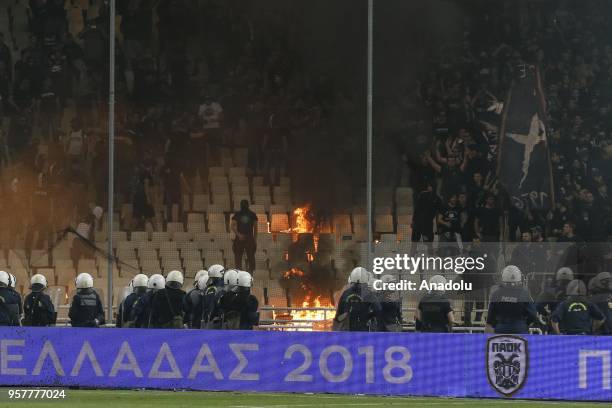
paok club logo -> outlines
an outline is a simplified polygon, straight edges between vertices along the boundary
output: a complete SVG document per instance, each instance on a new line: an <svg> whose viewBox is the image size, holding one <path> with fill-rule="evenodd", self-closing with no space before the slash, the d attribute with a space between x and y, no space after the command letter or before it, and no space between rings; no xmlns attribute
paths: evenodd
<svg viewBox="0 0 612 408"><path fill-rule="evenodd" d="M521 337L508 335L491 336L487 342L487 374L490 385L498 392L503 395L508 397L513 395L523 386L526 381L528 372L528 354L527 341Z"/></svg>

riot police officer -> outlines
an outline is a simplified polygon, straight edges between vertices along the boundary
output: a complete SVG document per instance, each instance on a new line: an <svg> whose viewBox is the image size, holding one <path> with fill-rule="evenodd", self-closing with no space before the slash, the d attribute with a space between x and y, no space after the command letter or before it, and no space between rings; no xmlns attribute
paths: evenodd
<svg viewBox="0 0 612 408"><path fill-rule="evenodd" d="M200 270L195 275L193 288L185 295L184 301L185 321L189 328L200 328L201 322L201 316L203 297L205 288L200 288L198 284L201 277L204 276L208 277L208 271L204 270ZM208 281L207 277L206 281Z"/></svg>
<svg viewBox="0 0 612 408"><path fill-rule="evenodd" d="M381 318L379 325L379 331L394 332L402 332L402 323L401 300L398 291L384 290L380 294ZM396 281L395 277L391 275L385 275L380 278L383 283L390 283Z"/></svg>
<svg viewBox="0 0 612 408"><path fill-rule="evenodd" d="M587 335L591 334L603 324L605 317L598 307L586 299L587 291L584 282L576 279L571 281L566 288L567 299L560 303L552 314L551 321L553 329L556 334L583 335Z"/></svg>
<svg viewBox="0 0 612 408"><path fill-rule="evenodd" d="M20 303L21 299L15 291L10 288L10 275L5 271L0 271L0 326L20 326L20 313L21 305Z"/></svg>
<svg viewBox="0 0 612 408"><path fill-rule="evenodd" d="M612 335L612 273L606 272L601 272L591 279L591 286L589 289L590 294L589 299L592 303L598 307L605 317L604 323L595 334L608 335Z"/></svg>
<svg viewBox="0 0 612 408"><path fill-rule="evenodd" d="M69 311L70 324L74 327L98 327L105 323L104 312L102 303L98 294L93 288L93 279L91 275L87 273L80 273L75 280L76 288L76 293L73 297Z"/></svg>
<svg viewBox="0 0 612 408"><path fill-rule="evenodd" d="M127 296L120 304L118 310L118 317L116 326L119 328L130 328L135 327L135 321L131 319L133 314L132 311L137 303L139 302L146 293L149 279L145 274L138 274L131 280L131 286L133 289L132 293Z"/></svg>
<svg viewBox="0 0 612 408"><path fill-rule="evenodd" d="M247 271L238 271L235 275L230 276L230 288L219 301L222 313L222 321L221 325L222 329L229 329L250 330L259 323L258 302L254 295L250 295L250 289L252 285L252 277Z"/></svg>
<svg viewBox="0 0 612 408"><path fill-rule="evenodd" d="M231 303L231 299L233 296L233 289L237 286L238 271L229 268L223 275L223 281L224 285L222 289L218 290L213 294L207 290L206 295L207 308L209 311L208 320L207 318L206 328L211 329L221 329L222 327L224 311L224 307Z"/></svg>
<svg viewBox="0 0 612 408"><path fill-rule="evenodd" d="M139 328L145 328L149 327L150 323L152 301L153 297L157 291L165 287L165 278L160 274L153 274L148 280L147 287L147 291L132 308L130 315L129 320L134 322L134 327Z"/></svg>
<svg viewBox="0 0 612 408"><path fill-rule="evenodd" d="M167 328L180 329L184 328L184 319L183 300L186 293L181 289L184 282L183 274L180 271L174 270L169 272L166 278L166 283L165 288L158 290L153 297L152 301L150 321L149 327L158 328Z"/></svg>
<svg viewBox="0 0 612 408"><path fill-rule="evenodd" d="M334 319L334 330L341 331L375 331L377 327L377 322L382 319L381 314L382 309L378 300L374 294L368 287L368 283L371 279L371 275L362 267L355 267L351 273L348 280L350 286L343 292L339 300L335 318Z"/></svg>
<svg viewBox="0 0 612 408"><path fill-rule="evenodd" d="M19 314L20 320L23 315L23 308L22 297L20 293L16 290L17 281L15 275L11 273L7 273L9 274L9 289L13 290L14 295L18 297L19 301Z"/></svg>
<svg viewBox="0 0 612 408"><path fill-rule="evenodd" d="M56 324L57 313L49 295L44 292L47 286L47 281L44 275L40 274L35 274L31 279L31 292L24 298L24 311L23 326L50 326Z"/></svg>
<svg viewBox="0 0 612 408"><path fill-rule="evenodd" d="M522 286L522 274L518 267L514 265L508 265L503 269L501 279L501 285L491 296L486 325L486 332L490 333L509 334L527 334L529 324L539 322L534 303L527 289Z"/></svg>
<svg viewBox="0 0 612 408"><path fill-rule="evenodd" d="M445 295L445 290L430 290L419 302L416 312L416 330L423 332L434 332L447 333L452 332L454 321L453 310L449 300ZM436 285L437 286L446 284L446 278L440 275L435 275L430 278L429 282L430 286Z"/></svg>
<svg viewBox="0 0 612 408"><path fill-rule="evenodd" d="M556 308L558 304L566 299L566 288L569 282L574 279L574 272L568 267L562 267L556 272L555 277L554 285L546 285L546 280L542 291L538 296L536 303L536 311L545 317L549 317Z"/></svg>

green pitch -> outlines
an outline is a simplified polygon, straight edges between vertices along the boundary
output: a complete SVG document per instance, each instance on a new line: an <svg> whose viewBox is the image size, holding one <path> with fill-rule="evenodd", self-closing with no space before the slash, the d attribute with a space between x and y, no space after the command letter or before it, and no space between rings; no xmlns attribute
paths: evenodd
<svg viewBox="0 0 612 408"><path fill-rule="evenodd" d="M484 400L464 399L400 397L379 397L332 395L279 394L215 392L178 392L103 390L67 390L66 400L42 401L7 401L6 389L2 389L3 398L0 402L0 407L17 407L21 406L36 407L114 408L133 407L207 407L259 408L358 407L385 407L389 406L406 407L438 407L475 408L479 407L494 408L508 408L553 407L602 408L608 405L592 403L554 402L513 400Z"/></svg>

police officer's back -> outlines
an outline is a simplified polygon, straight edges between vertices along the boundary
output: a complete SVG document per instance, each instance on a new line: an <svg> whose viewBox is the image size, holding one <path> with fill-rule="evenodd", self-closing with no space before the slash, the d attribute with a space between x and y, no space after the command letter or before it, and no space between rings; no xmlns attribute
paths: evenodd
<svg viewBox="0 0 612 408"><path fill-rule="evenodd" d="M430 290L419 302L416 313L416 330L423 332L440 332L444 333L451 332L454 321L452 308L449 300L445 295L443 290ZM440 275L435 275L429 279L429 285L445 285L446 279Z"/></svg>
<svg viewBox="0 0 612 408"><path fill-rule="evenodd" d="M208 272L205 270L201 270L196 273L194 280L194 287L188 292L184 298L185 321L189 328L199 328L201 327L204 293L208 279ZM204 284L200 287L199 280L205 277L202 281Z"/></svg>
<svg viewBox="0 0 612 408"><path fill-rule="evenodd" d="M117 327L130 328L135 327L135 323L132 311L136 305L140 302L141 298L146 295L148 283L148 277L143 274L138 274L132 279L131 284L133 291L123 300L119 306L118 312Z"/></svg>
<svg viewBox="0 0 612 408"><path fill-rule="evenodd" d="M93 278L87 273L80 273L76 279L76 293L73 297L69 311L70 324L74 327L97 327L105 323L103 306L99 296L93 287Z"/></svg>
<svg viewBox="0 0 612 408"><path fill-rule="evenodd" d="M380 294L381 318L379 324L379 331L399 332L402 331L402 323L401 300L397 291L383 290ZM380 278L383 283L390 283L395 281L395 277L391 275L385 275Z"/></svg>
<svg viewBox="0 0 612 408"><path fill-rule="evenodd" d="M151 322L150 327L159 328L167 328L182 329L184 326L184 315L183 304L185 293L181 288L184 280L182 273L179 271L170 271L166 278L166 286L155 293L152 300L151 316L150 320Z"/></svg>
<svg viewBox="0 0 612 408"><path fill-rule="evenodd" d="M47 286L47 281L44 275L36 274L31 279L31 292L24 298L24 311L23 326L50 326L56 323L57 314L51 299L44 291Z"/></svg>
<svg viewBox="0 0 612 408"><path fill-rule="evenodd" d="M527 289L522 286L522 275L520 270L514 265L507 265L502 272L502 284L491 296L486 325L486 332L492 332L504 334L527 334L529 330L529 324L539 322L534 303Z"/></svg>
<svg viewBox="0 0 612 408"><path fill-rule="evenodd" d="M210 285L206 292L206 297L208 313L208 320L206 326L209 329L222 329L226 310L234 301L236 290L238 275L238 270L230 269L225 271L222 278L223 286L221 289Z"/></svg>
<svg viewBox="0 0 612 408"><path fill-rule="evenodd" d="M566 299L566 290L568 283L574 279L573 271L567 267L562 267L556 272L555 276L554 285L545 284L541 292L536 299L536 309L542 316L549 317L556 308L558 304Z"/></svg>
<svg viewBox="0 0 612 408"><path fill-rule="evenodd" d="M134 304L130 313L129 320L134 322L134 328L148 328L150 324L151 316L152 301L157 291L165 287L165 278L160 274L154 274L148 279L147 288L147 292Z"/></svg>
<svg viewBox="0 0 612 408"><path fill-rule="evenodd" d="M612 274L608 272L601 272L592 279L592 286L589 288L590 292L589 300L598 307L600 311L604 314L605 320L603 324L596 333L602 335L612 335Z"/></svg>
<svg viewBox="0 0 612 408"><path fill-rule="evenodd" d="M381 307L379 301L369 288L368 284L370 277L369 273L362 267L356 267L351 273L349 277L349 287L342 294L339 300L334 325L334 330L363 331L373 331L378 327L376 322L381 320Z"/></svg>
<svg viewBox="0 0 612 408"><path fill-rule="evenodd" d="M252 277L247 271L238 271L235 277L235 282L230 282L231 288L220 300L221 308L223 314L222 319L222 329L229 329L250 330L259 323L258 302L255 296L250 294L250 289L252 285Z"/></svg>
<svg viewBox="0 0 612 408"><path fill-rule="evenodd" d="M21 299L17 292L10 288L10 277L8 273L4 271L0 271L0 326L20 326L20 321Z"/></svg>
<svg viewBox="0 0 612 408"><path fill-rule="evenodd" d="M567 287L567 299L559 304L553 313L551 318L553 329L556 334L585 335L591 334L602 325L605 317L598 307L589 301L586 297L587 292L585 284L580 280L572 280Z"/></svg>

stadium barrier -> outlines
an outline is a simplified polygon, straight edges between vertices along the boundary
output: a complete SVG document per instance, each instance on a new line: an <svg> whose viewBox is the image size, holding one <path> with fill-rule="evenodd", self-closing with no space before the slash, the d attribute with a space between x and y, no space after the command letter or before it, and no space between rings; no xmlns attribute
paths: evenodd
<svg viewBox="0 0 612 408"><path fill-rule="evenodd" d="M99 388L133 388L322 393L497 398L517 398L563 400L612 401L611 372L612 337L576 336L497 336L477 334L327 333L200 331L105 329L0 328L0 386L75 386Z"/></svg>

